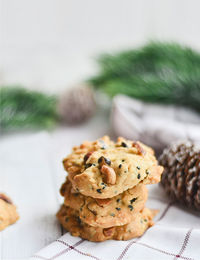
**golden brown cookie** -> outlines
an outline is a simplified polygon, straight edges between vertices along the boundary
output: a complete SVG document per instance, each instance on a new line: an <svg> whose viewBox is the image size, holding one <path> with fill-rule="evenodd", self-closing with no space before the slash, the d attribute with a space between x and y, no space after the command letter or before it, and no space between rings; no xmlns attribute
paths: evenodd
<svg viewBox="0 0 200 260"><path fill-rule="evenodd" d="M61 188L61 193L64 197L64 204L78 211L78 213L81 220L90 225L96 227L101 227L106 228L114 226L119 226L124 225L130 222L135 218L135 214L143 209L148 196L148 192L146 186L143 184L139 184L135 187L124 192L112 198L104 199L95 199L91 197L87 197L77 192L73 189L71 184L68 178Z"/></svg>
<svg viewBox="0 0 200 260"><path fill-rule="evenodd" d="M19 216L16 210L16 207L12 202L9 197L4 194L0 193L0 230L2 230L8 226L16 222L19 218Z"/></svg>
<svg viewBox="0 0 200 260"><path fill-rule="evenodd" d="M62 161L68 174L69 179L75 189L86 196L88 196L101 199L113 197L135 186L142 181L145 180L145 184L159 182L163 167L158 165L152 149L139 142L130 141L119 137L116 143L113 142L106 136L94 142L86 142L78 147L74 147L72 153Z"/></svg>
<svg viewBox="0 0 200 260"><path fill-rule="evenodd" d="M90 226L82 221L81 220L78 215L78 212L70 208L63 205L57 214L58 219L65 229L69 231L73 236L79 236L90 241L98 242L112 239L117 240L129 240L129 239L141 236L146 230L154 224L153 219L157 212L155 210L151 210L144 208L140 213L136 214L134 220L130 223L126 225L107 228L94 227Z"/></svg>

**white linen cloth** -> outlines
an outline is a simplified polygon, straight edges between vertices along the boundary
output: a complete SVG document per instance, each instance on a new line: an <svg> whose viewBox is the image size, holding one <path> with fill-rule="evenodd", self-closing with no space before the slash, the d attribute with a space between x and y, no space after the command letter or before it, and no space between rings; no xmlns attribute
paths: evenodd
<svg viewBox="0 0 200 260"><path fill-rule="evenodd" d="M117 136L123 136L130 139L136 140L140 140L145 143L151 146L155 149L160 151L166 146L171 143L175 141L181 140L188 139L195 142L200 142L200 115L194 111L187 108L179 107L172 105L167 105L153 104L144 102L122 95L117 95L113 100L112 112L111 114L112 126L114 131Z"/></svg>
<svg viewBox="0 0 200 260"><path fill-rule="evenodd" d="M51 244L35 254L31 259L56 260L73 260L82 259L87 260L91 259L102 260L122 260L129 259L144 260L148 259L152 260L163 259L170 260L174 259L195 260L200 260L200 213L189 210L171 203L166 197L162 188L158 185L149 185L149 199L147 203L148 207L161 210L155 219L155 225L146 231L146 233L140 238L134 239L127 241L112 241L114 240L96 243L81 239L82 238L70 236L69 232Z"/></svg>

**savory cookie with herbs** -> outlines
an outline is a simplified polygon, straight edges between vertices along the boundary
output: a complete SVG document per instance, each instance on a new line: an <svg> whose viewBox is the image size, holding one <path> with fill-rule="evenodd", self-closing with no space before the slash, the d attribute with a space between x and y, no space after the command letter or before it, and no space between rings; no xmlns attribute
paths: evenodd
<svg viewBox="0 0 200 260"><path fill-rule="evenodd" d="M156 183L160 181L161 174L163 170L163 167L158 165L157 161L151 148L139 142L135 142L119 137L116 143L110 140L109 136L105 136L93 142L85 142L79 146L73 148L73 152L63 160L64 167L68 173L68 177L72 184L74 189L86 196L102 199L111 198L135 186L143 180L145 184L152 183Z"/></svg>
<svg viewBox="0 0 200 260"><path fill-rule="evenodd" d="M69 231L73 236L79 236L90 241L98 242L112 239L117 240L129 240L129 239L141 236L146 230L154 224L152 219L157 213L157 211L144 208L142 211L135 215L135 218L128 224L121 226L117 226L106 228L97 227L93 227L85 223L80 219L77 211L64 205L63 205L57 214L58 219L65 229Z"/></svg>
<svg viewBox="0 0 200 260"><path fill-rule="evenodd" d="M72 185L67 178L66 181L62 186L60 190L62 196L64 196L64 204L69 207L77 211L81 220L86 223L92 226L97 227L108 228L108 227L124 225L130 222L134 219L136 214L143 209L148 196L148 192L146 186L141 183L134 187L112 198L102 199L97 199L90 197L85 196L73 189Z"/></svg>
<svg viewBox="0 0 200 260"><path fill-rule="evenodd" d="M8 226L16 222L19 218L19 216L16 210L16 206L12 203L11 199L6 195L2 193L0 193L0 230L2 230L6 228Z"/></svg>

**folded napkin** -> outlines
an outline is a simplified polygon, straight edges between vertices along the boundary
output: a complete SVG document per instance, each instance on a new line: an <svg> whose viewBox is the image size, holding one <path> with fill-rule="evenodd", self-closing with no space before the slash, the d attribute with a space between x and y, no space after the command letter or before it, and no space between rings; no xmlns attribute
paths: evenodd
<svg viewBox="0 0 200 260"><path fill-rule="evenodd" d="M155 219L155 224L152 228L148 229L144 235L140 238L134 239L127 241L113 241L113 240L95 243L84 240L78 237L74 237L67 233L63 236L31 257L31 260L35 259L52 260L68 260L86 259L107 260L123 260L128 259L147 260L163 259L170 260L175 259L196 260L200 260L200 248L199 244L200 238L200 213L185 209L171 203L166 196L162 188L158 185L151 185L151 188L149 185L149 199L147 205L148 207L161 210Z"/></svg>
<svg viewBox="0 0 200 260"><path fill-rule="evenodd" d="M130 139L136 140L140 140L157 150L161 150L170 143L174 142L179 140L188 139L195 142L200 142L200 115L194 111L189 109L172 105L163 105L146 103L123 95L117 95L113 100L113 104L111 116L112 124L113 129L117 136L123 136Z"/></svg>

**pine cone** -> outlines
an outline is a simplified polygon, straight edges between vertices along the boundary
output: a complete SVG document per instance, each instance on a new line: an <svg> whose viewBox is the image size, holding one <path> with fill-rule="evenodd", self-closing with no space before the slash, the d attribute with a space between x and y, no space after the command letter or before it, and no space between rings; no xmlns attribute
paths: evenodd
<svg viewBox="0 0 200 260"><path fill-rule="evenodd" d="M63 120L64 121L71 124L74 124L82 122L88 119L92 116L96 109L96 104L93 90L88 86L83 85L81 86L75 87L64 93L60 99L59 106L58 105L59 114Z"/></svg>
<svg viewBox="0 0 200 260"><path fill-rule="evenodd" d="M194 209L200 210L200 147L188 141L184 143L175 144L168 148L164 150L162 154L159 159L159 163L164 166L164 171L161 179L161 183L169 196L173 199L182 203L189 207L196 208Z"/></svg>

